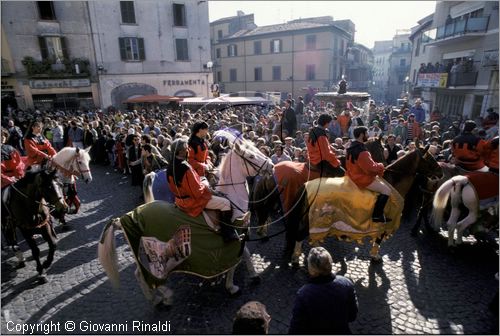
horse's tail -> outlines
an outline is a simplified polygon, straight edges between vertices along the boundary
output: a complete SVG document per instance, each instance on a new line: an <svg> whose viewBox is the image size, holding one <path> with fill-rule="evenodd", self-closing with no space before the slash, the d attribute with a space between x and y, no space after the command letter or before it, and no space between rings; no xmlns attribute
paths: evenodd
<svg viewBox="0 0 500 336"><path fill-rule="evenodd" d="M116 218L109 221L104 228L100 238L98 245L98 257L99 261L104 269L114 288L118 288L120 285L119 275L117 262L116 247L115 239L114 234L115 230L120 227L120 218Z"/></svg>
<svg viewBox="0 0 500 336"><path fill-rule="evenodd" d="M439 230L442 224L444 212L449 197L452 192L457 195L459 195L462 188L468 181L467 177L463 176L456 176L441 185L436 192L433 201L433 211L432 215L433 221L432 220L434 229Z"/></svg>
<svg viewBox="0 0 500 336"><path fill-rule="evenodd" d="M152 189L154 180L156 173L152 172L146 175L145 175L143 183L143 189L144 201L146 204L151 202L154 201L154 197Z"/></svg>

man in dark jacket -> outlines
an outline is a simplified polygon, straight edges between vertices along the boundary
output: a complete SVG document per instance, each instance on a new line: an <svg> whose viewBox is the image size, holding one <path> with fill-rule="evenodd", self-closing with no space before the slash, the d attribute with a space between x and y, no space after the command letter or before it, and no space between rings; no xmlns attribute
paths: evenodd
<svg viewBox="0 0 500 336"><path fill-rule="evenodd" d="M299 289L293 310L293 314L290 325L289 334L351 334L349 323L355 320L358 312L358 304L354 284L347 278L332 273L332 258L328 251L322 247L316 247L310 250L308 257L308 270L311 277L310 282Z"/></svg>
<svg viewBox="0 0 500 336"><path fill-rule="evenodd" d="M282 123L283 129L287 131L287 135L286 136L282 134L282 141L288 136L293 137L295 136L295 132L297 128L297 121L295 112L293 108L291 107L292 103L291 99L287 99L285 102L285 109L283 115L283 125Z"/></svg>

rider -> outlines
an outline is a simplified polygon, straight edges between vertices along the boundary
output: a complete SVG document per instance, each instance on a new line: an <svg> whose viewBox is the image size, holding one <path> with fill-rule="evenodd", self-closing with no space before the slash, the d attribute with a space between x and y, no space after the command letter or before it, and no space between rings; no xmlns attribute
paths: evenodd
<svg viewBox="0 0 500 336"><path fill-rule="evenodd" d="M494 173L498 175L499 171L499 137L498 135L492 139L488 141L487 146L487 148L485 158L485 163L488 167L490 172Z"/></svg>
<svg viewBox="0 0 500 336"><path fill-rule="evenodd" d="M15 182L24 176L25 165L18 151L12 146L7 143L9 135L8 131L2 128L1 137L1 144L2 142L1 151L1 188L2 190L9 185Z"/></svg>
<svg viewBox="0 0 500 336"><path fill-rule="evenodd" d="M384 217L384 209L392 190L383 182L375 177L378 176L383 176L384 170L384 164L373 161L369 152L366 148L364 144L368 139L368 129L364 126L359 126L354 129L353 134L355 139L347 150L346 165L347 174L356 185L361 189L365 188L379 193L373 210L372 219L373 222L388 222L392 219Z"/></svg>
<svg viewBox="0 0 500 336"><path fill-rule="evenodd" d="M328 139L327 128L333 118L327 114L321 114L318 119L317 124L318 126L311 128L309 133L309 137L306 143L310 159L311 166L321 172L321 176L326 177L333 177L344 176L345 172L343 168L341 167L340 162L336 156L334 151L330 146Z"/></svg>
<svg viewBox="0 0 500 336"><path fill-rule="evenodd" d="M457 136L453 141L451 150L454 157L456 165L468 171L480 171L485 172L489 170L485 165L482 156L486 148L486 141L471 133L476 127L476 123L471 120L467 120L464 125L464 127L461 135Z"/></svg>
<svg viewBox="0 0 500 336"><path fill-rule="evenodd" d="M31 128L26 135L24 141L24 145L27 157L26 165L28 170L35 168L36 165L41 165L44 160L48 160L57 153L48 140L43 136L42 131L42 124L38 121L34 121Z"/></svg>
<svg viewBox="0 0 500 336"><path fill-rule="evenodd" d="M170 163L167 169L167 176L170 189L175 194L175 204L183 211L190 216L195 217L199 216L204 209L213 209L221 210L221 233L225 242L239 239L235 230L229 226L232 215L231 204L228 199L213 195L207 183L202 182L199 175L190 164L186 161L188 154L188 140L185 138L178 138L171 144L172 156Z"/></svg>
<svg viewBox="0 0 500 336"><path fill-rule="evenodd" d="M207 123L203 121L196 121L192 127L191 136L188 143L189 147L188 158L188 162L198 174L201 177L205 176L207 171L212 169L213 167L212 163L210 159L208 145L205 139L208 133L208 129L209 127Z"/></svg>

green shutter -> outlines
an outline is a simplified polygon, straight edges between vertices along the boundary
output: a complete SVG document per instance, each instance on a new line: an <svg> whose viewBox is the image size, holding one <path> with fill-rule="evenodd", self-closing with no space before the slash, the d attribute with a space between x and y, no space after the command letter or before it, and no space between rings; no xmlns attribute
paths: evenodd
<svg viewBox="0 0 500 336"><path fill-rule="evenodd" d="M66 39L65 37L61 37L60 39L61 43L61 46L63 54L64 59L69 60L69 56L67 46Z"/></svg>
<svg viewBox="0 0 500 336"><path fill-rule="evenodd" d="M144 39L142 38L138 38L139 55L139 59L141 60L145 60L145 56Z"/></svg>
<svg viewBox="0 0 500 336"><path fill-rule="evenodd" d="M44 59L48 58L48 51L45 39L44 37L38 37L40 48L42 59Z"/></svg>
<svg viewBox="0 0 500 336"><path fill-rule="evenodd" d="M121 60L127 60L126 52L125 39L126 38L119 38L119 44L120 54Z"/></svg>

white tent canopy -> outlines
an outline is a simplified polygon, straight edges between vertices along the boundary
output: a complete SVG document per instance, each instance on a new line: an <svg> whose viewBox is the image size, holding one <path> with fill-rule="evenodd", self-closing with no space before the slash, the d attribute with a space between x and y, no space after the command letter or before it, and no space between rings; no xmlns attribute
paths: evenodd
<svg viewBox="0 0 500 336"><path fill-rule="evenodd" d="M183 105L234 105L232 106L241 105L266 105L271 104L271 101L260 97L236 97L223 96L215 98L199 97L195 97L185 98L178 104Z"/></svg>

